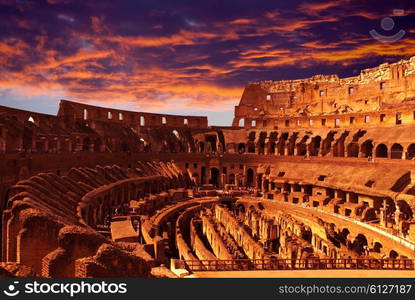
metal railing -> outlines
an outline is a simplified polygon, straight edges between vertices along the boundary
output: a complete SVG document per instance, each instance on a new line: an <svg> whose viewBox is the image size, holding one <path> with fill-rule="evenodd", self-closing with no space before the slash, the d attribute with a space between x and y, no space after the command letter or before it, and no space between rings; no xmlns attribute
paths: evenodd
<svg viewBox="0 0 415 300"><path fill-rule="evenodd" d="M308 259L256 259L212 260L184 260L185 264L188 270L195 272L200 271L233 271L256 270L324 270L341 269L350 270L357 269L380 270L415 270L415 260L409 259L385 259L363 258L330 259L328 258L312 258Z"/></svg>

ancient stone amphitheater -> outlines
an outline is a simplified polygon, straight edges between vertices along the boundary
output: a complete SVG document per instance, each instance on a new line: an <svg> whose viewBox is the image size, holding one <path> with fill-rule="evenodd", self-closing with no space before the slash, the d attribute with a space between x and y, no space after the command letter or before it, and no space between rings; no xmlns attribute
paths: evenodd
<svg viewBox="0 0 415 300"><path fill-rule="evenodd" d="M348 270L352 269L414 272L415 236L415 57L408 60L364 70L357 77L317 76L302 80L251 83L247 85L235 113L232 127L208 126L207 117L166 115L104 108L63 100L56 116L0 107L0 189L2 216L0 276L81 277L173 277L196 276L207 272L283 270Z"/></svg>

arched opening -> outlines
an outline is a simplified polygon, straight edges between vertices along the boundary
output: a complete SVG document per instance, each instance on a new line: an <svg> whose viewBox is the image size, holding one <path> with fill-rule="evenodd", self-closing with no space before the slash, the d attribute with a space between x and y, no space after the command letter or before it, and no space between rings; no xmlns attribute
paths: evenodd
<svg viewBox="0 0 415 300"><path fill-rule="evenodd" d="M402 219L405 220L409 220L413 218L413 212L411 207L406 201L402 200L398 200L397 203L398 206L400 211L402 214Z"/></svg>
<svg viewBox="0 0 415 300"><path fill-rule="evenodd" d="M230 184L234 185L235 183L235 174L231 173L229 176L229 181L228 179L229 184Z"/></svg>
<svg viewBox="0 0 415 300"><path fill-rule="evenodd" d="M330 152L332 149L332 144L334 140L334 137L336 133L337 132L331 131L327 134L327 137L323 140L322 144L322 148L321 152L323 156L325 156L330 153Z"/></svg>
<svg viewBox="0 0 415 300"><path fill-rule="evenodd" d="M140 138L138 142L138 151L140 152L144 152L146 148L147 143L146 142L144 138Z"/></svg>
<svg viewBox="0 0 415 300"><path fill-rule="evenodd" d="M217 139L216 135L207 135L205 138L205 140L208 146L208 151L210 147L210 152L217 152Z"/></svg>
<svg viewBox="0 0 415 300"><path fill-rule="evenodd" d="M180 136L177 130L173 130L172 132L176 137L176 138L180 139Z"/></svg>
<svg viewBox="0 0 415 300"><path fill-rule="evenodd" d="M302 239L304 239L306 241L311 244L312 240L312 232L310 228L304 228L301 234Z"/></svg>
<svg viewBox="0 0 415 300"><path fill-rule="evenodd" d="M360 150L362 158L363 157L369 157L373 156L373 145L372 140L367 140L362 144Z"/></svg>
<svg viewBox="0 0 415 300"><path fill-rule="evenodd" d="M340 233L340 237L343 244L346 244L347 239L350 232L348 229L349 228L343 228L341 232Z"/></svg>
<svg viewBox="0 0 415 300"><path fill-rule="evenodd" d="M244 118L240 119L239 118L238 126L240 127L244 127Z"/></svg>
<svg viewBox="0 0 415 300"><path fill-rule="evenodd" d="M392 145L391 150L391 159L402 159L403 148L400 144L396 143Z"/></svg>
<svg viewBox="0 0 415 300"><path fill-rule="evenodd" d="M282 133L277 144L277 148L279 156L280 155L285 155L285 149L286 141L288 138L288 133Z"/></svg>
<svg viewBox="0 0 415 300"><path fill-rule="evenodd" d="M28 122L35 123L35 121L33 117L31 115L28 119Z"/></svg>
<svg viewBox="0 0 415 300"><path fill-rule="evenodd" d="M210 180L210 184L211 184L216 187L219 187L219 170L216 168L211 168Z"/></svg>
<svg viewBox="0 0 415 300"><path fill-rule="evenodd" d="M296 145L297 149L297 155L301 156L305 156L307 153L307 147L306 142L309 137L307 135L303 137L300 142Z"/></svg>
<svg viewBox="0 0 415 300"><path fill-rule="evenodd" d="M198 147L199 145L198 149L200 153L202 153L206 150L204 150L205 147L204 142L199 142Z"/></svg>
<svg viewBox="0 0 415 300"><path fill-rule="evenodd" d="M375 154L376 152L376 157L385 158L389 157L388 156L388 150L386 145L384 144L379 144L376 148Z"/></svg>
<svg viewBox="0 0 415 300"><path fill-rule="evenodd" d="M99 138L95 140L94 145L94 152L103 152L102 149L103 151L102 146L102 140Z"/></svg>
<svg viewBox="0 0 415 300"><path fill-rule="evenodd" d="M265 152L265 141L267 137L267 133L265 132L261 132L259 136L259 139L257 144L258 150L258 154L264 154Z"/></svg>
<svg viewBox="0 0 415 300"><path fill-rule="evenodd" d="M82 147L82 151L84 152L88 152L90 149L91 143L89 137L85 137L87 138L84 138Z"/></svg>
<svg viewBox="0 0 415 300"><path fill-rule="evenodd" d="M295 131L290 137L288 140L287 149L287 155L294 155L296 142L298 135L297 131L296 133Z"/></svg>
<svg viewBox="0 0 415 300"><path fill-rule="evenodd" d="M248 142L248 153L255 153L255 146L254 142L250 142L252 141Z"/></svg>
<svg viewBox="0 0 415 300"><path fill-rule="evenodd" d="M397 259L399 255L398 252L394 251L396 250L391 250L389 254L389 257L393 259Z"/></svg>
<svg viewBox="0 0 415 300"><path fill-rule="evenodd" d="M86 120L88 119L88 111L89 110L85 109L83 111L83 119Z"/></svg>
<svg viewBox="0 0 415 300"><path fill-rule="evenodd" d="M273 141L269 143L268 155L269 154L275 154L275 149L276 143Z"/></svg>
<svg viewBox="0 0 415 300"><path fill-rule="evenodd" d="M140 116L140 126L145 126L145 120L144 116Z"/></svg>
<svg viewBox="0 0 415 300"><path fill-rule="evenodd" d="M415 144L410 144L407 151L407 159L413 160L414 158L415 160Z"/></svg>
<svg viewBox="0 0 415 300"><path fill-rule="evenodd" d="M351 142L347 147L347 157L358 157L359 151L359 146L357 142Z"/></svg>
<svg viewBox="0 0 415 300"><path fill-rule="evenodd" d="M71 141L68 139L70 138L66 138L62 141L61 152L70 152L71 148Z"/></svg>
<svg viewBox="0 0 415 300"><path fill-rule="evenodd" d="M375 242L373 246L373 252L380 253L382 248L383 248L382 244L378 242Z"/></svg>
<svg viewBox="0 0 415 300"><path fill-rule="evenodd" d="M206 182L206 168L207 167L203 166L201 168L201 185L205 184Z"/></svg>
<svg viewBox="0 0 415 300"><path fill-rule="evenodd" d="M315 136L317 137L313 137L309 146L309 152L311 156L318 156L319 151L321 142L321 137L319 136Z"/></svg>
<svg viewBox="0 0 415 300"><path fill-rule="evenodd" d="M239 143L238 146L238 152L239 154L243 154L245 151L245 144L243 143Z"/></svg>
<svg viewBox="0 0 415 300"><path fill-rule="evenodd" d="M277 132L271 132L269 139L268 148L268 153L271 154L275 154L275 150L277 137Z"/></svg>
<svg viewBox="0 0 415 300"><path fill-rule="evenodd" d="M333 156L338 157L344 157L345 155L345 141L346 137L351 133L348 131L346 131L342 133L342 134L335 142L333 148Z"/></svg>
<svg viewBox="0 0 415 300"><path fill-rule="evenodd" d="M253 186L254 182L254 173L253 169L249 168L247 171L247 176L246 185L250 187Z"/></svg>
<svg viewBox="0 0 415 300"><path fill-rule="evenodd" d="M356 252L356 253L360 255L364 255L365 254L365 250L368 244L366 237L362 234L358 234L355 239L352 245L352 250Z"/></svg>

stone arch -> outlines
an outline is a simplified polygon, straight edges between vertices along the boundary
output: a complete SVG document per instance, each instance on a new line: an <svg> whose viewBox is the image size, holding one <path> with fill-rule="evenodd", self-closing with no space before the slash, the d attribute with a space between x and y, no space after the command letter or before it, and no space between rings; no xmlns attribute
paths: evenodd
<svg viewBox="0 0 415 300"><path fill-rule="evenodd" d="M316 136L314 137L313 137L309 145L309 152L310 156L318 156L319 150L320 150L321 142L321 138L320 136Z"/></svg>
<svg viewBox="0 0 415 300"><path fill-rule="evenodd" d="M345 238L347 238L350 233L349 229L347 228L343 228L341 232L341 235Z"/></svg>
<svg viewBox="0 0 415 300"><path fill-rule="evenodd" d="M206 145L208 146L207 150L211 152L217 152L217 136L215 135L206 135L205 138Z"/></svg>
<svg viewBox="0 0 415 300"><path fill-rule="evenodd" d="M271 132L269 139L268 146L268 153L271 154L275 154L275 150L277 137L277 132Z"/></svg>
<svg viewBox="0 0 415 300"><path fill-rule="evenodd" d="M374 242L373 245L373 249L372 247L373 252L380 253L381 253L381 251L383 247L383 245L379 242Z"/></svg>
<svg viewBox="0 0 415 300"><path fill-rule="evenodd" d="M345 141L346 137L351 133L348 131L346 131L341 134L341 135L335 142L333 146L333 156L338 157L344 157L345 155Z"/></svg>
<svg viewBox="0 0 415 300"><path fill-rule="evenodd" d="M97 138L94 142L94 152L103 152L102 149L103 151L102 147L103 145L102 140L101 138Z"/></svg>
<svg viewBox="0 0 415 300"><path fill-rule="evenodd" d="M245 213L245 206L242 204L238 204L237 207L240 213L246 214Z"/></svg>
<svg viewBox="0 0 415 300"><path fill-rule="evenodd" d="M200 184L202 185L206 183L206 168L207 167L203 166L201 168L201 173Z"/></svg>
<svg viewBox="0 0 415 300"><path fill-rule="evenodd" d="M380 144L378 145L377 145L375 153L376 153L376 157L385 158L389 157L388 156L388 149L386 145L384 144Z"/></svg>
<svg viewBox="0 0 415 300"><path fill-rule="evenodd" d="M353 141L347 145L347 157L358 157L359 151L359 144L357 142Z"/></svg>
<svg viewBox="0 0 415 300"><path fill-rule="evenodd" d="M334 137L336 133L335 131L330 131L327 135L327 137L323 140L322 145L322 150L321 152L323 156L325 156L330 153L330 152L332 149L332 144L334 140Z"/></svg>
<svg viewBox="0 0 415 300"><path fill-rule="evenodd" d="M309 137L310 136L306 136L308 135L304 136L300 142L296 145L297 149L297 155L301 156L305 156L307 153L307 147L306 142Z"/></svg>
<svg viewBox="0 0 415 300"><path fill-rule="evenodd" d="M368 140L361 144L360 151L362 157L369 157L373 156L373 150L374 146L372 140Z"/></svg>
<svg viewBox="0 0 415 300"><path fill-rule="evenodd" d="M205 145L204 142L199 142L198 145L198 149L200 153L204 153L205 149Z"/></svg>
<svg viewBox="0 0 415 300"><path fill-rule="evenodd" d="M253 186L254 182L254 172L252 168L248 168L247 171L247 175L246 186Z"/></svg>
<svg viewBox="0 0 415 300"><path fill-rule="evenodd" d="M414 158L415 160L415 144L410 144L407 149L407 159L413 160Z"/></svg>
<svg viewBox="0 0 415 300"><path fill-rule="evenodd" d="M396 143L392 145L391 150L391 159L402 159L403 149L402 145Z"/></svg>
<svg viewBox="0 0 415 300"><path fill-rule="evenodd" d="M265 141L267 137L267 133L265 132L261 132L259 136L259 139L257 144L258 150L258 154L265 154Z"/></svg>
<svg viewBox="0 0 415 300"><path fill-rule="evenodd" d="M287 145L287 155L294 155L295 153L296 139L297 141L298 136L298 132L295 132L289 137Z"/></svg>
<svg viewBox="0 0 415 300"><path fill-rule="evenodd" d="M85 137L83 140L82 149L83 152L89 152L90 146L91 146L91 142L89 137Z"/></svg>
<svg viewBox="0 0 415 300"><path fill-rule="evenodd" d="M61 143L61 152L70 152L71 148L71 140L68 138L64 138L62 142Z"/></svg>
<svg viewBox="0 0 415 300"><path fill-rule="evenodd" d="M286 132L285 132L281 134L277 144L278 152L279 155L285 155L285 147L287 139L289 134Z"/></svg>
<svg viewBox="0 0 415 300"><path fill-rule="evenodd" d="M389 257L393 259L394 259L398 258L399 254L397 251L393 250L391 250L389 254Z"/></svg>
<svg viewBox="0 0 415 300"><path fill-rule="evenodd" d="M216 187L219 187L219 179L220 181L219 169L217 168L211 168L210 171L210 184L211 184Z"/></svg>
<svg viewBox="0 0 415 300"><path fill-rule="evenodd" d="M404 220L408 220L413 218L413 212L411 207L406 201L402 200L398 200L397 203L397 207L398 205L399 209L403 214L403 218Z"/></svg>
<svg viewBox="0 0 415 300"><path fill-rule="evenodd" d="M302 239L303 239L311 244L312 240L313 233L312 232L311 228L307 226L305 227L304 227L301 233L301 235Z"/></svg>
<svg viewBox="0 0 415 300"><path fill-rule="evenodd" d="M172 132L174 136L175 135L177 139L180 139L180 136L178 131L177 130L173 130Z"/></svg>
<svg viewBox="0 0 415 300"><path fill-rule="evenodd" d="M248 153L255 153L255 143L251 141L250 141L247 143Z"/></svg>
<svg viewBox="0 0 415 300"><path fill-rule="evenodd" d="M375 209L370 207L367 207L363 210L362 215L362 221L369 221L376 220L377 218L376 210Z"/></svg>
<svg viewBox="0 0 415 300"><path fill-rule="evenodd" d="M235 174L231 173L229 176L228 183L231 184L235 184Z"/></svg>
<svg viewBox="0 0 415 300"><path fill-rule="evenodd" d="M368 245L368 242L366 236L363 234L358 234L355 238L352 244L352 250L359 254L360 255L364 255L365 253L365 247L369 246Z"/></svg>
<svg viewBox="0 0 415 300"><path fill-rule="evenodd" d="M240 143L238 144L238 148L237 150L239 154L241 154L245 153L245 145L244 143Z"/></svg>

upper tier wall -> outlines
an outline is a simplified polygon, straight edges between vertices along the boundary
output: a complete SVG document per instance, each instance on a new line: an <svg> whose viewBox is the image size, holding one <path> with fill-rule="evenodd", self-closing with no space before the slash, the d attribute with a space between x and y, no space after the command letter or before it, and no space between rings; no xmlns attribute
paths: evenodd
<svg viewBox="0 0 415 300"><path fill-rule="evenodd" d="M307 79L286 81L269 81L247 84L239 104L235 109L235 118L232 126L238 126L240 119L277 119L286 117L314 116L328 114L334 115L338 114L368 112L388 109L405 104L413 105L415 98L415 56L410 59L392 64L387 63L371 69L363 70L358 76L341 79L336 75L318 75Z"/></svg>
<svg viewBox="0 0 415 300"><path fill-rule="evenodd" d="M58 115L57 117L81 120L103 121L121 123L130 125L151 126L160 126L164 125L172 127L207 128L208 124L207 117L193 116L183 116L162 114L141 112L135 112L110 108L99 107L65 100L61 100Z"/></svg>

